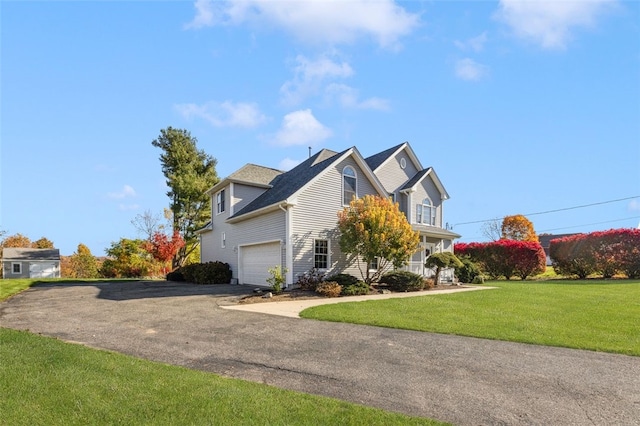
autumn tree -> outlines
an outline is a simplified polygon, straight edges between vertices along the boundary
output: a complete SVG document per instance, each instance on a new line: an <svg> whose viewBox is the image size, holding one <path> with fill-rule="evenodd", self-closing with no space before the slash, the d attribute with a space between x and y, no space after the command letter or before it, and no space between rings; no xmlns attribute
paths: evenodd
<svg viewBox="0 0 640 426"><path fill-rule="evenodd" d="M54 247L54 243L50 240L44 237L41 237L41 238L33 242L31 245L32 248L45 249L53 249Z"/></svg>
<svg viewBox="0 0 640 426"><path fill-rule="evenodd" d="M532 222L527 219L524 215L513 215L504 217L501 230L502 232L502 239L524 241L539 242L538 237L534 229Z"/></svg>
<svg viewBox="0 0 640 426"><path fill-rule="evenodd" d="M70 256L70 260L69 277L74 278L99 278L99 262L86 245L80 243L77 247L77 251Z"/></svg>
<svg viewBox="0 0 640 426"><path fill-rule="evenodd" d="M184 245L184 241L178 232L173 233L172 238L163 233L159 232L155 232L148 241L146 249L153 257L157 261L162 265L162 271L165 275L167 271L167 265Z"/></svg>
<svg viewBox="0 0 640 426"><path fill-rule="evenodd" d="M101 270L102 275L108 278L135 278L151 276L154 271L154 259L145 248L147 243L146 240L121 238L119 242L113 242L106 252L109 257L103 264Z"/></svg>
<svg viewBox="0 0 640 426"><path fill-rule="evenodd" d="M368 195L358 199L354 199L349 206L338 212L338 228L340 235L340 248L344 253L354 256L363 279L368 284L377 281L385 270L391 267L399 268L405 265L413 253L419 248L419 233L412 229L405 216L400 210L397 203L393 203L390 199L377 196ZM371 273L370 266L378 264L375 270Z"/></svg>
<svg viewBox="0 0 640 426"><path fill-rule="evenodd" d="M1 244L3 248L31 248L32 244L31 240L26 236L19 233L9 236L4 239Z"/></svg>
<svg viewBox="0 0 640 426"><path fill-rule="evenodd" d="M153 146L161 149L160 161L169 191L167 193L170 200L170 209L172 213L172 229L180 234L185 241L185 245L179 249L173 260L173 267L182 266L191 253L199 247L199 240L195 232L204 226L211 217L210 198L206 191L218 182L218 178L215 167L217 163L216 159L197 148L197 139L185 130L169 127L162 130L160 136L152 142Z"/></svg>

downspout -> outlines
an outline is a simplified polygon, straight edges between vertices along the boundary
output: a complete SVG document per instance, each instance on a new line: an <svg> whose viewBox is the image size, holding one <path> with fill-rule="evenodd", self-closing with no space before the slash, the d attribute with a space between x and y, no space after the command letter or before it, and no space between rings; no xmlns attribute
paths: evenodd
<svg viewBox="0 0 640 426"><path fill-rule="evenodd" d="M285 203L278 206L285 214L285 266L286 270L285 279L285 288L289 288L293 283L293 255L292 232L292 226L291 209L289 204Z"/></svg>

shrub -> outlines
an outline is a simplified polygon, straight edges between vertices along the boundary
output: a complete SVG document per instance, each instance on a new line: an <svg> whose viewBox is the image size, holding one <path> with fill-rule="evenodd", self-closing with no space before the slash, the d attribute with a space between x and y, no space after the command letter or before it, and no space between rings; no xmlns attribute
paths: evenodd
<svg viewBox="0 0 640 426"><path fill-rule="evenodd" d="M418 291L422 290L425 284L423 276L407 271L393 271L384 274L381 278L379 282L388 286L390 290L399 292Z"/></svg>
<svg viewBox="0 0 640 426"><path fill-rule="evenodd" d="M336 282L342 286L344 287L347 286L351 286L356 284L359 282L358 278L348 274L340 273L342 274L336 274L326 277L325 280L328 281Z"/></svg>
<svg viewBox="0 0 640 426"><path fill-rule="evenodd" d="M317 286L315 291L319 294L328 297L337 297L341 294L342 288L338 283L326 281L321 283Z"/></svg>
<svg viewBox="0 0 640 426"><path fill-rule="evenodd" d="M362 295L367 295L370 291L370 287L364 281L357 281L353 284L342 284L342 289L341 294L345 296Z"/></svg>
<svg viewBox="0 0 640 426"><path fill-rule="evenodd" d="M423 289L433 289L435 286L435 280L432 278L424 278L423 280L424 286L423 284Z"/></svg>
<svg viewBox="0 0 640 426"><path fill-rule="evenodd" d="M480 268L477 263L473 261L470 257L466 256L459 256L462 266L455 269L455 273L459 280L464 283L472 283L475 278L480 275Z"/></svg>
<svg viewBox="0 0 640 426"><path fill-rule="evenodd" d="M166 279L167 281L180 282L184 282L185 280L184 276L180 269L176 269L176 270L170 272L166 275Z"/></svg>
<svg viewBox="0 0 640 426"><path fill-rule="evenodd" d="M481 275L478 275L474 277L471 283L474 284L484 284L485 280L484 279Z"/></svg>
<svg viewBox="0 0 640 426"><path fill-rule="evenodd" d="M297 284L300 288L304 290L315 291L318 285L324 280L325 274L321 272L316 268L312 268L312 269L298 276Z"/></svg>
<svg viewBox="0 0 640 426"><path fill-rule="evenodd" d="M468 243L470 244L459 243L454 246L454 250L461 256L468 256L472 261L477 262L485 273L494 279L503 276L508 280L513 276L516 275L523 279L530 275L544 271L546 260L544 251L538 242L509 240L500 240L487 243Z"/></svg>
<svg viewBox="0 0 640 426"><path fill-rule="evenodd" d="M462 266L462 264L458 258L453 253L449 252L443 252L441 253L435 253L430 256L426 259L425 266L431 268L436 267L434 282L436 286L440 281L440 276L442 269L447 268L454 268Z"/></svg>
<svg viewBox="0 0 640 426"><path fill-rule="evenodd" d="M201 263L195 264L191 264L180 268L173 273L181 273L185 281L197 284L226 284L230 282L232 277L232 273L229 264L217 261L213 262Z"/></svg>
<svg viewBox="0 0 640 426"><path fill-rule="evenodd" d="M277 265L268 269L270 275L267 281L270 285L271 288L274 293L281 293L283 289L283 285L286 281L284 274L287 272L286 268L283 268L279 265Z"/></svg>

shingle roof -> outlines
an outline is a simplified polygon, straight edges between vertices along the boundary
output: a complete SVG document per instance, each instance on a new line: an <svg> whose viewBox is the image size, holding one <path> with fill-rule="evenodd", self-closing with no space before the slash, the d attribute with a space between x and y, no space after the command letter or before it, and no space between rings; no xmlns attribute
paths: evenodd
<svg viewBox="0 0 640 426"><path fill-rule="evenodd" d="M3 251L2 258L6 260L59 260L60 258L59 249L44 249L22 248L4 248Z"/></svg>
<svg viewBox="0 0 640 426"><path fill-rule="evenodd" d="M326 149L319 152L289 171L276 176L269 184L273 186L231 217L234 218L275 204L284 201L332 164L335 159L348 151L348 150L338 153Z"/></svg>
<svg viewBox="0 0 640 426"><path fill-rule="evenodd" d="M400 189L401 191L410 189L411 188L419 182L431 169L432 168L428 168L422 170L418 172L401 188Z"/></svg>
<svg viewBox="0 0 640 426"><path fill-rule="evenodd" d="M400 148L405 144L403 143L371 156L365 159L366 162L369 166L371 170L374 170L387 160L391 156Z"/></svg>
<svg viewBox="0 0 640 426"><path fill-rule="evenodd" d="M253 164L246 164L245 166L228 176L227 179L236 181L259 184L262 185L268 185L277 176L284 173L283 171Z"/></svg>

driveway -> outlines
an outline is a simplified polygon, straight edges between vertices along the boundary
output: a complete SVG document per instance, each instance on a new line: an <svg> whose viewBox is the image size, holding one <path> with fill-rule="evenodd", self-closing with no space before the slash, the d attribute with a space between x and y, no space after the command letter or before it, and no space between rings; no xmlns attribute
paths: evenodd
<svg viewBox="0 0 640 426"><path fill-rule="evenodd" d="M152 282L97 284L46 284L35 287L0 304L0 326L30 331L144 358L304 392L328 396L387 410L428 417L463 425L640 425L640 358L626 356L365 326L325 322L224 309L252 289L241 286L202 286Z"/></svg>

